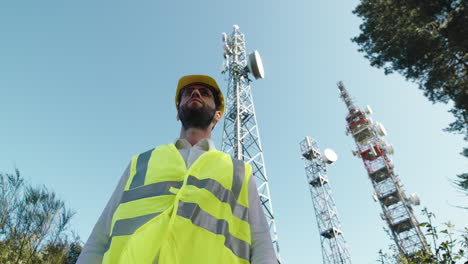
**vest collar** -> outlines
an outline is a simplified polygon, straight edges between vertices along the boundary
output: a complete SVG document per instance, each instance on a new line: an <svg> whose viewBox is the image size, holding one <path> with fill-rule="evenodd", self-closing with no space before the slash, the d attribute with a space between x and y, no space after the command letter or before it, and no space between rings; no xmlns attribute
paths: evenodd
<svg viewBox="0 0 468 264"><path fill-rule="evenodd" d="M188 149L194 147L195 147L201 150L206 151L212 150L216 150L213 140L212 140L208 138L202 138L204 139L200 139L196 144L192 146L186 139L178 139L174 144L178 150L184 149Z"/></svg>

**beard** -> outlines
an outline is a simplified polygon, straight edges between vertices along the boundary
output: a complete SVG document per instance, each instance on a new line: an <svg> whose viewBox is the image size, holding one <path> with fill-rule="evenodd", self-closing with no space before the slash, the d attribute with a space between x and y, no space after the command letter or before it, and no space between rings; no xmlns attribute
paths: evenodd
<svg viewBox="0 0 468 264"><path fill-rule="evenodd" d="M179 107L178 115L184 129L192 128L207 129L212 122L215 114L216 113L216 109L208 107L209 106L204 105L201 107L193 107L189 108L187 103Z"/></svg>

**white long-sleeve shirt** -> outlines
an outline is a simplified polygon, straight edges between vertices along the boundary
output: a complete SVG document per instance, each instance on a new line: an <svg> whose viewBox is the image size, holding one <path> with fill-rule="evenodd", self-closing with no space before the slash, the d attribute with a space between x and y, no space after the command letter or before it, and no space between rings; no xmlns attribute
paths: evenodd
<svg viewBox="0 0 468 264"><path fill-rule="evenodd" d="M77 264L100 264L102 260L110 234L110 228L113 215L118 206L122 196L124 187L127 182L130 175L130 164L124 172L118 184L100 217L94 227L78 259ZM262 208L254 179L250 176L249 189L249 222L251 229L252 242L251 253L251 264L276 264L277 262L271 239L268 225ZM175 144L186 164L188 169L204 152L215 148L213 141L210 139L202 139L193 146L186 139L178 139Z"/></svg>

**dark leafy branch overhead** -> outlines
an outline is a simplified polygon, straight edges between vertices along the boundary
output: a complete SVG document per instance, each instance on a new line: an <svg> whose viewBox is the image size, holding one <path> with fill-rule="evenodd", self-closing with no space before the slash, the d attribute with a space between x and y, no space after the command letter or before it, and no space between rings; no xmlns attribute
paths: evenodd
<svg viewBox="0 0 468 264"><path fill-rule="evenodd" d="M462 134L468 142L468 1L464 0L362 0L353 12L364 21L360 26L361 33L352 40L360 46L359 51L363 52L372 65L379 68L383 68L386 74L397 72L401 74L406 78L419 84L419 88L423 90L425 96L432 102L454 103L450 111L456 119L445 130ZM459 175L458 187L468 192L467 183L467 173ZM465 150L462 155L467 156Z"/></svg>
<svg viewBox="0 0 468 264"><path fill-rule="evenodd" d="M362 0L353 12L364 20L360 26L361 34L353 39L360 47L360 51L365 53L365 57L369 59L372 66L385 69L385 73L399 72L408 79L418 83L426 96L433 102L453 102L454 106L451 112L456 116L456 121L449 126L449 130L466 134L468 130L468 82L467 78L468 64L468 2L460 0Z"/></svg>

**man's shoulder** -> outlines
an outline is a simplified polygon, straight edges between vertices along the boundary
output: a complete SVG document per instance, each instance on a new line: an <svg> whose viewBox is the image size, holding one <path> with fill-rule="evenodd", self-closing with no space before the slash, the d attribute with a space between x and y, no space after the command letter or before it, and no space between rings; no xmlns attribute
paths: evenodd
<svg viewBox="0 0 468 264"><path fill-rule="evenodd" d="M161 145L148 149L145 151L139 153L135 155L133 155L133 158L136 158L140 156L149 156L156 150L166 150L170 149L174 147L174 144L172 143L168 143L170 144L165 144Z"/></svg>
<svg viewBox="0 0 468 264"><path fill-rule="evenodd" d="M138 159L138 157L147 157L149 158L154 151L172 151L176 150L177 152L177 146L173 143L169 143L167 144L163 144L152 148L137 154L133 156L133 159ZM207 151L208 152L223 157L223 160L232 160L233 165L234 164L245 164L246 166L250 166L248 163L242 160L238 159L227 153L213 148ZM222 160L217 160L220 161Z"/></svg>
<svg viewBox="0 0 468 264"><path fill-rule="evenodd" d="M245 166L247 168L251 168L251 165L245 161L243 160L238 159L229 154L222 151L217 150L213 150L215 151L220 155L225 157L226 160L231 160L234 166Z"/></svg>

